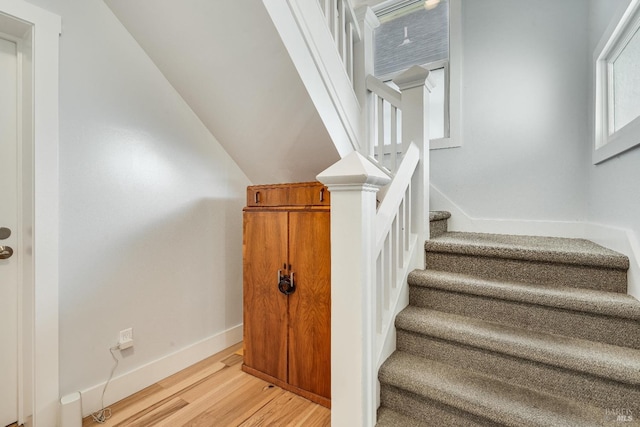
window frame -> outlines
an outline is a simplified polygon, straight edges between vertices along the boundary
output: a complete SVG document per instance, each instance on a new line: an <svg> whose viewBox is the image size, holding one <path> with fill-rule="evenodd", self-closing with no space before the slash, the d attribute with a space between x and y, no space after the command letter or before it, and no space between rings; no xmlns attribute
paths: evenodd
<svg viewBox="0 0 640 427"><path fill-rule="evenodd" d="M430 140L430 150L439 149L462 147L461 118L461 87L462 69L461 0L449 0L449 59L437 61L420 65L430 70L444 68L445 80L444 95L445 99L444 124L444 137ZM406 70L400 71L377 77L386 83Z"/></svg>
<svg viewBox="0 0 640 427"><path fill-rule="evenodd" d="M595 53L595 118L593 152L593 163L598 164L640 145L640 115L615 132L613 73L613 64L633 37L640 29L640 0L632 0L614 27L606 31Z"/></svg>

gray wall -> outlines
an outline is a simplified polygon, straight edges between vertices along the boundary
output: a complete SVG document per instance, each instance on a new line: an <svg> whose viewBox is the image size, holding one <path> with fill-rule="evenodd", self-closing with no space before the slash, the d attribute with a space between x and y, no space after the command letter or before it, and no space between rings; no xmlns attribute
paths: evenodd
<svg viewBox="0 0 640 427"><path fill-rule="evenodd" d="M573 221L586 219L587 189L587 154L584 148L588 137L588 71L587 67L588 35L587 31L588 3L583 0L542 0L533 2L506 0L462 1L463 74L462 89L462 148L431 151L432 183L473 218Z"/></svg>
<svg viewBox="0 0 640 427"><path fill-rule="evenodd" d="M60 319L60 395L105 382L113 363L108 349L116 344L119 330L134 327L134 351L124 357L117 371L121 374L242 323L241 271L242 210L248 180L101 0L29 0L61 16L64 30L60 40Z"/></svg>
<svg viewBox="0 0 640 427"><path fill-rule="evenodd" d="M590 161L588 170L589 192L588 218L591 222L607 224L631 230L635 233L637 239L640 235L640 148L636 148L612 158L598 165L594 165ZM595 85L593 78L593 72L594 62L593 55L600 40L611 22L616 22L629 4L631 0L590 0L589 33L589 47L590 73L591 79L589 89L590 97L592 101ZM593 132L587 149L590 157L593 144Z"/></svg>

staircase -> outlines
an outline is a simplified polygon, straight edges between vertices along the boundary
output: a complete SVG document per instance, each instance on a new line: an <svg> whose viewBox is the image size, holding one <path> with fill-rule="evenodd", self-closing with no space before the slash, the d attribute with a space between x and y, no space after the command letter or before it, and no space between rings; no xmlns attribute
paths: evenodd
<svg viewBox="0 0 640 427"><path fill-rule="evenodd" d="M626 294L626 273L629 263L626 257L588 241L573 239L447 232L447 213L431 213L432 238L425 244L427 269L413 271L408 278L410 304L396 317L397 349L380 368L381 403L377 426L636 426L640 425L640 302Z"/></svg>

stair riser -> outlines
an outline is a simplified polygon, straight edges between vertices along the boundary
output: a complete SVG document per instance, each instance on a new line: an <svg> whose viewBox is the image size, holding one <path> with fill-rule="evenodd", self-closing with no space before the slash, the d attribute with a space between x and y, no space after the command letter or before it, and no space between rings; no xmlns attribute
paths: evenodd
<svg viewBox="0 0 640 427"><path fill-rule="evenodd" d="M585 266L498 258L471 256L453 253L447 253L426 251L426 269L473 275L485 279L568 287L592 289L613 292L626 293L627 285L627 278L626 271Z"/></svg>
<svg viewBox="0 0 640 427"><path fill-rule="evenodd" d="M635 414L640 414L640 391L638 387L604 379L515 357L509 356L409 332L397 330L397 349L459 368L494 376L508 383L558 395L610 409L630 409Z"/></svg>
<svg viewBox="0 0 640 427"><path fill-rule="evenodd" d="M430 238L433 238L441 235L447 232L448 228L447 219L443 219L441 220L436 220L430 221Z"/></svg>
<svg viewBox="0 0 640 427"><path fill-rule="evenodd" d="M640 322L628 319L607 317L593 314L504 300L481 296L446 291L438 289L415 286L410 286L410 304L415 306L433 309L441 311L541 332L552 333L611 344L626 347L640 349Z"/></svg>
<svg viewBox="0 0 640 427"><path fill-rule="evenodd" d="M375 426L378 427L432 427L428 424L418 420L405 414L401 414L396 411L384 406L379 406L377 413L377 420Z"/></svg>
<svg viewBox="0 0 640 427"><path fill-rule="evenodd" d="M446 427L489 427L500 426L503 424L497 424L444 404L418 396L412 393L385 384L381 384L381 406L385 406L405 415L412 417L431 426Z"/></svg>

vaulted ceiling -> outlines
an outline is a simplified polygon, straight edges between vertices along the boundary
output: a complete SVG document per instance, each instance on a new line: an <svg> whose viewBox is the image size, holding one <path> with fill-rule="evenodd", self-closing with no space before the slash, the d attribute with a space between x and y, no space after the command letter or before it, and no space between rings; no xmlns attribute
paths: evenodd
<svg viewBox="0 0 640 427"><path fill-rule="evenodd" d="M314 180L316 175L340 158L261 1L257 0L105 0L105 2L183 98L254 184Z"/></svg>

